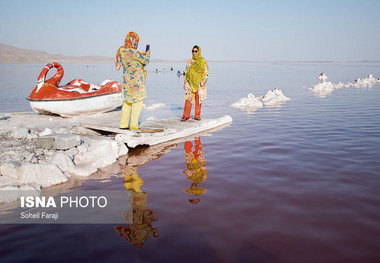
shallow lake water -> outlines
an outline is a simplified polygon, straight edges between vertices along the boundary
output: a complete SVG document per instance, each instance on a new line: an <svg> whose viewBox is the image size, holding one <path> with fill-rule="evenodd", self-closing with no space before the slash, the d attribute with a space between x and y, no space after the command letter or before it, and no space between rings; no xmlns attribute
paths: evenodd
<svg viewBox="0 0 380 263"><path fill-rule="evenodd" d="M318 83L317 76L324 71L332 82L347 82L373 74L375 78L380 78L380 63L371 62L319 63L235 63L209 62L208 97L202 105L202 118L216 118L228 114L234 119L232 124L208 135L187 138L185 142L170 144L158 151L154 160L144 163L127 162L122 169L106 180L88 179L75 189L123 189L125 180L120 174L136 173L144 181L140 189L144 192L136 195L144 204L141 209L149 212L151 220L131 239L124 238L130 229L127 224L115 229L116 225L0 225L0 262L84 261L99 262L321 262L379 262L380 220L380 83L364 88L342 88L322 97L312 93L307 89ZM184 63L151 63L148 68L148 99L144 102L147 106L157 103L164 103L165 107L152 111L143 111L139 120L144 120L151 116L161 118L181 115L183 108L183 76L176 76L177 70L184 70ZM0 65L0 112L31 111L26 98L36 83L36 79L44 65ZM121 72L115 71L112 64L62 64L65 74L62 84L79 77L95 85L107 78L121 81ZM290 100L277 107L265 107L252 111L237 109L229 106L250 93L259 96L274 88L280 89ZM130 149L130 156L142 156L147 147ZM194 166L194 157L199 161Z"/></svg>

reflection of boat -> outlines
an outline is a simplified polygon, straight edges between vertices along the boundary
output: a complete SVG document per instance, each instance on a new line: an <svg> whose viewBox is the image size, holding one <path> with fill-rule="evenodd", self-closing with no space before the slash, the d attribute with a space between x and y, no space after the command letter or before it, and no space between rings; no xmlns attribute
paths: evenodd
<svg viewBox="0 0 380 263"><path fill-rule="evenodd" d="M59 63L53 62L46 65L41 72L38 78L38 83L27 99L29 100L33 110L40 113L57 114L66 117L104 112L109 111L121 106L122 104L121 90L122 90L121 84L116 81L108 79L104 81L99 85L90 84L84 80L76 79L63 86L58 86L63 76L64 72L62 67ZM46 81L46 76L49 70L54 67L57 69L56 74Z"/></svg>

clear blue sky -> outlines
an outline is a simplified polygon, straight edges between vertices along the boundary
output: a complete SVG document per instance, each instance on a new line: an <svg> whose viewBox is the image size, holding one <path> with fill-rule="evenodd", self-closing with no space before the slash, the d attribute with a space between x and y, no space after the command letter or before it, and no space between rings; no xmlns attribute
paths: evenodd
<svg viewBox="0 0 380 263"><path fill-rule="evenodd" d="M22 48L45 51L49 53L80 56L89 55L97 55L113 57L118 47L122 45L127 32L134 31L140 35L140 50L144 50L147 43L151 44L153 59L185 59L191 57L191 47L197 43L202 49L202 55L209 60L334 60L342 61L353 60L380 60L380 0L314 1L279 1L271 0L249 1L235 0L231 1L217 0L169 1L161 0L157 1L69 0L60 1L26 0L0 0L0 13L1 17L0 34L2 43Z"/></svg>

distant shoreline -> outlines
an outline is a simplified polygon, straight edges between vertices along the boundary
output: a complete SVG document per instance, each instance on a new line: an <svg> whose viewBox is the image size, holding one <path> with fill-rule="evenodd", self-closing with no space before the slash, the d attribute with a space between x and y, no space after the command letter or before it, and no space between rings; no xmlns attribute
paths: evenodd
<svg viewBox="0 0 380 263"><path fill-rule="evenodd" d="M110 57L96 56L69 56L58 54L51 54L41 51L22 49L0 43L0 64L39 64L48 63L54 61L60 63L85 63L92 64L96 63L99 64L114 63L114 58ZM346 61L324 60L319 61L315 60L310 61L304 60L230 60L212 60L206 58L208 62L219 63L376 63L380 62L379 60L368 60ZM151 63L186 63L186 59L173 60L161 59L151 59Z"/></svg>
<svg viewBox="0 0 380 263"><path fill-rule="evenodd" d="M257 61L235 60L207 60L208 63L288 63L290 64L305 63L309 64L314 63L332 64L333 63L380 63L380 61L365 60L353 61L293 61L289 60L289 61L285 60L277 61ZM102 61L85 61L87 60L79 61L67 61L57 60L51 59L53 60L42 61L38 61L16 62L6 62L0 61L0 64L6 65L10 65L37 64L43 64L51 62L65 63L82 64L110 64L115 62L108 61L110 62ZM186 63L186 60L170 60L152 59L150 63Z"/></svg>

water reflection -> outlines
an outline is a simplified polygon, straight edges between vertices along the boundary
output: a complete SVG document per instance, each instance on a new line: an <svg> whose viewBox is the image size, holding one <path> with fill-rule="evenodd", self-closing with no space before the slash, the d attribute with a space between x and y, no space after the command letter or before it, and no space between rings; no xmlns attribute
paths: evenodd
<svg viewBox="0 0 380 263"><path fill-rule="evenodd" d="M187 177L188 181L192 182L189 188L183 190L187 193L195 196L188 201L193 204L196 204L201 200L197 197L204 194L208 190L205 188L200 188L199 184L207 180L208 176L207 175L207 171L206 167L207 163L204 156L200 155L206 153L201 149L205 146L201 144L200 137L196 137L194 140L194 144L190 141L185 141L184 146L186 159L185 163L187 168L183 172ZM194 150L192 149L194 145Z"/></svg>
<svg viewBox="0 0 380 263"><path fill-rule="evenodd" d="M156 221L158 219L158 215L153 211L147 207L147 198L148 194L142 191L141 188L144 183L143 179L140 178L137 172L137 167L130 167L121 172L124 176L124 186L127 191L133 191L132 211L128 211L124 211L122 214L125 218L129 218L131 212L132 212L132 223L127 226L116 226L115 229L119 235L123 237L136 247L139 248L144 247L144 241L148 239L152 234L155 238L159 236L158 230L152 226L152 222Z"/></svg>

